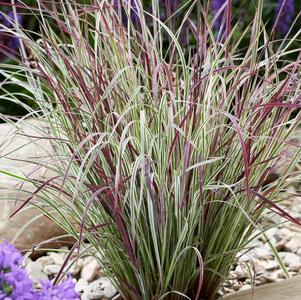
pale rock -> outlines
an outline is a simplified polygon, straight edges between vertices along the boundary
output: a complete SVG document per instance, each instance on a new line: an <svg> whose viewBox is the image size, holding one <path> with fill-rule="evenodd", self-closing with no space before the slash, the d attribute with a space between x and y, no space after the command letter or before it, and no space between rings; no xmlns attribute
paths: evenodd
<svg viewBox="0 0 301 300"><path fill-rule="evenodd" d="M62 255L58 253L54 252L49 252L49 254L48 254L51 259L52 257L52 261L53 260L55 265L59 265L59 266L63 265L64 261L64 259Z"/></svg>
<svg viewBox="0 0 301 300"><path fill-rule="evenodd" d="M258 275L256 279L258 283L256 284L258 285L262 285L266 283L267 283L266 276L265 278L264 274L261 274L259 277Z"/></svg>
<svg viewBox="0 0 301 300"><path fill-rule="evenodd" d="M103 277L99 278L90 283L90 291L95 291L96 289L100 289L107 285L109 283L110 283L109 279L106 277Z"/></svg>
<svg viewBox="0 0 301 300"><path fill-rule="evenodd" d="M230 271L229 274L229 280L233 280L237 278L237 273L236 275L235 271ZM225 281L224 285L228 285L230 283L226 282Z"/></svg>
<svg viewBox="0 0 301 300"><path fill-rule="evenodd" d="M250 261L251 257L249 253L239 253L238 252L237 257L240 263L241 262L246 262Z"/></svg>
<svg viewBox="0 0 301 300"><path fill-rule="evenodd" d="M22 266L25 267L30 263L32 263L33 262L31 258L29 257L25 257L27 258L23 259Z"/></svg>
<svg viewBox="0 0 301 300"><path fill-rule="evenodd" d="M279 241L283 239L288 240L294 236L294 233L289 229L285 227L284 227L280 229L276 232L275 236L278 241Z"/></svg>
<svg viewBox="0 0 301 300"><path fill-rule="evenodd" d="M105 277L105 273L101 270L103 269L100 269L97 271L96 278Z"/></svg>
<svg viewBox="0 0 301 300"><path fill-rule="evenodd" d="M267 261L263 263L263 268L264 266L265 270L269 271L274 270L278 268L279 268L279 266L277 262L273 260L268 260L270 261Z"/></svg>
<svg viewBox="0 0 301 300"><path fill-rule="evenodd" d="M78 293L82 292L84 290L84 286L85 288L88 284L88 281L84 280L86 279L80 278L77 282L75 286L75 291Z"/></svg>
<svg viewBox="0 0 301 300"><path fill-rule="evenodd" d="M44 267L43 272L48 275L54 275L58 273L60 271L61 267L61 266L53 264L54 265L48 265Z"/></svg>
<svg viewBox="0 0 301 300"><path fill-rule="evenodd" d="M252 250L253 257L260 259L271 259L273 257L269 249L263 247L259 247Z"/></svg>
<svg viewBox="0 0 301 300"><path fill-rule="evenodd" d="M249 273L248 270L240 265L236 265L238 266L236 267L234 272L240 279L247 278Z"/></svg>
<svg viewBox="0 0 301 300"><path fill-rule="evenodd" d="M301 268L301 263L295 263L297 264L292 264L289 266L289 270L295 272L300 272Z"/></svg>
<svg viewBox="0 0 301 300"><path fill-rule="evenodd" d="M43 267L42 264L36 261L31 261L25 267L29 277L36 285L37 282L38 284L40 280L47 280L48 278L42 271Z"/></svg>
<svg viewBox="0 0 301 300"><path fill-rule="evenodd" d="M54 260L49 256L44 256L40 257L35 261L41 263L42 266L44 267L48 265L54 264Z"/></svg>
<svg viewBox="0 0 301 300"><path fill-rule="evenodd" d="M12 217L10 217L13 213L17 211L26 199L28 199L37 188L34 184L16 179L1 173L0 178L1 185L0 190L0 202L1 206L0 215L0 239L4 239L11 242L17 236L14 246L21 250L31 249L39 243L65 234L63 230L48 218L44 216L42 212L32 204L28 204ZM8 123L0 124L0 162L1 170L23 177L29 176L33 180L44 180L52 177L56 175L50 169L43 165L50 161L54 152L49 139L42 139L46 135L40 131L45 127L45 122L34 120L23 121L13 125ZM35 195L31 201L34 203L40 203L39 195ZM59 246L58 242L48 243L47 247ZM50 210L45 205L43 209ZM22 230L21 234L17 234ZM42 246L46 247L46 243Z"/></svg>
<svg viewBox="0 0 301 300"><path fill-rule="evenodd" d="M242 284L232 284L232 286L231 286L234 291L238 291L240 289L241 285Z"/></svg>
<svg viewBox="0 0 301 300"><path fill-rule="evenodd" d="M87 285L83 287L83 292L84 294L88 294L94 290L93 287L93 283L94 282L90 283ZM83 279L86 281L88 280Z"/></svg>
<svg viewBox="0 0 301 300"><path fill-rule="evenodd" d="M279 280L277 276L277 273L276 275L272 275L272 273L266 273L268 274L263 274L262 276L265 280L266 283L270 283L275 282L278 280Z"/></svg>
<svg viewBox="0 0 301 300"><path fill-rule="evenodd" d="M299 235L301 232L301 226L298 225L293 223L289 223L288 222L287 227L294 232L298 233Z"/></svg>
<svg viewBox="0 0 301 300"><path fill-rule="evenodd" d="M289 277L293 277L297 275L298 273L294 271L290 271L288 272L289 276Z"/></svg>
<svg viewBox="0 0 301 300"><path fill-rule="evenodd" d="M115 287L110 283L108 283L104 288L103 292L105 297L110 298L111 298L118 293L117 292L117 291Z"/></svg>
<svg viewBox="0 0 301 300"><path fill-rule="evenodd" d="M279 270L278 274L278 278L281 279L285 279L285 276L282 270Z"/></svg>
<svg viewBox="0 0 301 300"><path fill-rule="evenodd" d="M89 300L101 300L104 295L103 291L92 291L94 292L90 292L87 296Z"/></svg>
<svg viewBox="0 0 301 300"><path fill-rule="evenodd" d="M258 238L254 238L256 239L251 239L248 245L248 247L257 247L262 245L263 244L261 240L260 242Z"/></svg>
<svg viewBox="0 0 301 300"><path fill-rule="evenodd" d="M255 259L252 259L249 265L252 270L255 271L256 274L262 273L265 269L264 262L260 260L253 258Z"/></svg>
<svg viewBox="0 0 301 300"><path fill-rule="evenodd" d="M284 251L292 252L296 253L300 248L301 250L301 237L293 237L291 240L284 245Z"/></svg>
<svg viewBox="0 0 301 300"><path fill-rule="evenodd" d="M293 253L287 252L279 252L279 255L281 259L282 259L284 264L287 266L291 265L295 265L301 263L301 257Z"/></svg>
<svg viewBox="0 0 301 300"><path fill-rule="evenodd" d="M91 256L85 256L87 257L83 257L83 264L86 265L93 261L95 259Z"/></svg>
<svg viewBox="0 0 301 300"><path fill-rule="evenodd" d="M269 230L264 231L264 233L269 240L271 241L276 238L275 237L275 236L278 230L278 228L277 227L273 227L271 228L267 229Z"/></svg>
<svg viewBox="0 0 301 300"><path fill-rule="evenodd" d="M69 262L69 264L67 265L68 273L69 271L71 275L75 276L80 273L80 272L82 269L84 265L83 260L82 258L78 258L80 259L76 259L73 261Z"/></svg>
<svg viewBox="0 0 301 300"><path fill-rule="evenodd" d="M109 298L111 298L118 293L116 289L111 283L108 278L104 277L103 277L94 281L86 288L84 288L84 293L87 294L88 299L102 299L102 297Z"/></svg>
<svg viewBox="0 0 301 300"><path fill-rule="evenodd" d="M88 295L89 294L84 292L81 296L81 300L89 300Z"/></svg>
<svg viewBox="0 0 301 300"><path fill-rule="evenodd" d="M276 249L278 251L285 251L284 248L288 241L288 239L284 238L279 241L280 242L274 243L275 250Z"/></svg>
<svg viewBox="0 0 301 300"><path fill-rule="evenodd" d="M98 263L94 258L93 260L82 268L81 273L81 278L82 278L88 281L88 282L92 281L95 277L100 268Z"/></svg>
<svg viewBox="0 0 301 300"><path fill-rule="evenodd" d="M301 249L298 249L296 253L297 255L301 256Z"/></svg>
<svg viewBox="0 0 301 300"><path fill-rule="evenodd" d="M301 205L299 204L295 206L294 209L299 212L300 215L301 211Z"/></svg>

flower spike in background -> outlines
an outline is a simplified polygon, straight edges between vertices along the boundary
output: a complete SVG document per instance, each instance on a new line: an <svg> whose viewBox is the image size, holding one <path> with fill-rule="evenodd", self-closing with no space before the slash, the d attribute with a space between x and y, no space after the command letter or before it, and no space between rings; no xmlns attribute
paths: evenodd
<svg viewBox="0 0 301 300"><path fill-rule="evenodd" d="M138 31L141 27L141 22L139 16L139 7L137 1L138 0L114 0L114 8L117 14L121 13L122 23L124 27L128 27L128 15L129 5L130 7L130 18L132 23L136 29Z"/></svg>
<svg viewBox="0 0 301 300"><path fill-rule="evenodd" d="M212 0L211 3L211 7L213 15L214 16L218 13L222 6L225 4L226 0ZM224 12L221 12L215 21L213 26L214 28L215 29L219 29L221 27L223 19Z"/></svg>
<svg viewBox="0 0 301 300"><path fill-rule="evenodd" d="M20 42L18 38L12 34L3 30L2 26L12 29L14 28L14 23L17 22L20 26L22 23L22 16L18 13L15 20L14 14L11 10L7 12L1 12L0 15L0 58L2 58L2 54L3 52L5 56L9 55L10 56L15 56L16 51L19 47L20 46Z"/></svg>
<svg viewBox="0 0 301 300"><path fill-rule="evenodd" d="M278 31L283 34L286 34L289 30L293 20L294 12L294 0L278 0L278 2L276 10L274 23L276 23L277 21L276 27L277 31Z"/></svg>

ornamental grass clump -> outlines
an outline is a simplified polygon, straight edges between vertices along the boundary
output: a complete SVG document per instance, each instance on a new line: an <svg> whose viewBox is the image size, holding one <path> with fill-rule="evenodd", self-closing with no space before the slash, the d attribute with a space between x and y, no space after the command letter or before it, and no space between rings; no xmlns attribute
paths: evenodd
<svg viewBox="0 0 301 300"><path fill-rule="evenodd" d="M98 260L103 270L117 287L123 299L131 300L172 299L214 299L234 263L237 253L244 250L256 232L261 231L261 221L265 211L270 210L293 222L299 223L279 207L275 197L300 175L294 168L300 157L300 147L293 142L294 133L300 121L300 49L291 49L294 40L300 38L300 31L290 40L284 40L280 44L270 39L261 20L262 0L253 21L237 42L233 37L236 27L231 28L231 1L227 1L225 26L227 36L221 41L216 40L205 12L199 4L192 2L178 8L185 11L184 23L189 24L191 44L183 49L178 41L182 27L173 32L158 17L158 1L152 1L152 15L142 10L141 1L135 1L135 21L139 16L139 28L131 20L133 10L126 4L121 8L108 1L93 1L88 5L79 5L76 1L68 0L47 5L38 0L41 33L37 40L32 39L29 32L16 29L17 35L22 41L22 60L19 67L5 66L4 76L29 90L24 96L35 100L40 110L30 112L30 117L34 116L45 122L56 155L44 162L57 175L44 182L32 181L44 203L41 209L78 241L73 250L89 243L88 249ZM248 48L240 49L240 43L249 30L251 34ZM59 219L47 212L47 204L59 214ZM198 10L199 19L195 21L188 16L194 10ZM145 17L152 18L152 26L146 26ZM16 101L18 95L10 94L11 100ZM294 57L296 61L288 61L287 57ZM275 177L281 167L281 174Z"/></svg>

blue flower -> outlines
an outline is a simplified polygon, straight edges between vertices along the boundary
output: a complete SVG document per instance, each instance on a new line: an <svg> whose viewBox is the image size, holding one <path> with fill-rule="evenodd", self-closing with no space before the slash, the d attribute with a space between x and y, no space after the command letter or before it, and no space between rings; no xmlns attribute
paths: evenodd
<svg viewBox="0 0 301 300"><path fill-rule="evenodd" d="M277 32L278 31L283 34L286 34L289 30L293 20L294 12L294 0L278 0L274 22L275 23L278 17L278 23L276 24L277 28Z"/></svg>
<svg viewBox="0 0 301 300"><path fill-rule="evenodd" d="M47 281L41 282L42 287L42 291L40 292L35 300L62 300L60 299L69 300L79 300L79 295L75 292L75 288L74 284L70 275L68 275L66 280L59 284L55 286L53 286L51 282L49 280Z"/></svg>
<svg viewBox="0 0 301 300"><path fill-rule="evenodd" d="M3 31L3 28L0 27L1 28L0 37L0 52L2 52L6 55L14 55L16 50L19 48L20 44L19 38L18 38L11 33L7 31ZM14 28L14 25L16 21L20 26L22 23L22 16L19 14L16 15L16 20L14 14L12 11L7 11L9 12L0 13L0 24L10 29Z"/></svg>
<svg viewBox="0 0 301 300"><path fill-rule="evenodd" d="M64 300L79 300L79 296L75 291L75 287L70 275L67 276L67 279L58 285L54 286L49 280L41 282L42 290L34 290L31 281L28 276L25 269L21 266L22 262L22 256L19 251L15 249L14 246L3 241L0 245L0 300Z"/></svg>
<svg viewBox="0 0 301 300"><path fill-rule="evenodd" d="M21 267L22 259L22 255L10 244L4 242L0 244L0 300L35 300L34 292L32 288L32 283L27 274L24 268Z"/></svg>
<svg viewBox="0 0 301 300"><path fill-rule="evenodd" d="M130 6L130 18L132 23L137 30L140 30L141 26L141 24L139 14L139 7L136 1L138 0L114 0L114 8L117 13L117 14L121 13L122 22L125 28L126 27L128 26L128 13L127 13Z"/></svg>
<svg viewBox="0 0 301 300"><path fill-rule="evenodd" d="M7 242L3 242L1 243L0 244L0 268L1 270L6 269L11 269L11 268L20 266L22 263L22 256L18 250L16 250L12 244L8 244Z"/></svg>
<svg viewBox="0 0 301 300"><path fill-rule="evenodd" d="M170 7L170 11L172 15L173 14L176 12L178 5L178 0L169 0L168 3Z"/></svg>
<svg viewBox="0 0 301 300"><path fill-rule="evenodd" d="M211 7L213 15L214 17L225 3L226 1L226 0L212 0L211 3ZM213 28L217 30L221 27L223 19L223 12L221 12L215 21Z"/></svg>

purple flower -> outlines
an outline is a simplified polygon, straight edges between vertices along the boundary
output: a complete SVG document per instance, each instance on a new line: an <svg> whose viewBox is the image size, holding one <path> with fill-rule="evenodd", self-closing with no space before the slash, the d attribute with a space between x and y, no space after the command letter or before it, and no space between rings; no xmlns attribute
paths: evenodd
<svg viewBox="0 0 301 300"><path fill-rule="evenodd" d="M18 38L11 33L7 31L7 32L3 31L3 27L2 29L0 25L1 30L0 35L0 52L2 52L7 55L13 55L20 45L20 42ZM8 11L10 12L2 13L0 15L0 24L10 29L14 28L14 23L17 22L20 26L22 22L22 16L18 14L16 16L16 20L13 11Z"/></svg>
<svg viewBox="0 0 301 300"><path fill-rule="evenodd" d="M42 290L40 291L33 290L32 283L27 274L25 269L21 266L22 262L22 257L19 251L17 250L10 244L4 242L0 244L0 300L72 300L79 300L79 296L75 291L75 287L70 275L68 275L67 279L55 287L49 280L41 282Z"/></svg>
<svg viewBox="0 0 301 300"><path fill-rule="evenodd" d="M0 300L34 300L34 292L32 288L32 283L27 274L24 268L21 267L22 259L22 255L10 244L6 242L2 242L0 245Z"/></svg>
<svg viewBox="0 0 301 300"><path fill-rule="evenodd" d="M137 3L137 0L114 0L114 8L117 13L117 14L121 13L122 22L125 28L126 27L128 26L128 11L130 5L130 18L132 23L137 30L140 30L141 26L141 24L139 16L139 7Z"/></svg>
<svg viewBox="0 0 301 300"><path fill-rule="evenodd" d="M160 17L161 20L164 21L169 17L175 13L178 7L178 0L159 0L159 7L162 8L161 14Z"/></svg>
<svg viewBox="0 0 301 300"><path fill-rule="evenodd" d="M178 5L178 0L166 0L166 6L169 6L170 10L170 13L173 14L176 12Z"/></svg>
<svg viewBox="0 0 301 300"><path fill-rule="evenodd" d="M47 281L41 282L42 287L42 291L38 293L37 298L36 296L35 300L62 300L60 299L69 300L79 300L79 295L75 292L75 288L74 284L70 275L68 275L67 279L58 285L54 286L52 284L49 280Z"/></svg>
<svg viewBox="0 0 301 300"><path fill-rule="evenodd" d="M275 23L278 17L277 25L276 23L277 29L280 33L285 34L289 31L293 19L294 13L294 0L278 0L274 22Z"/></svg>
<svg viewBox="0 0 301 300"><path fill-rule="evenodd" d="M8 271L7 272L3 271L1 272L0 279L1 284L0 287L1 291L0 292L0 299L7 300L31 300L35 299L35 293L32 288L32 283L28 276L24 268L17 268L15 267Z"/></svg>
<svg viewBox="0 0 301 300"><path fill-rule="evenodd" d="M4 242L0 243L0 270L6 269L10 269L14 267L19 267L22 263L22 256L18 250L16 250L12 244L8 244L7 242Z"/></svg>
<svg viewBox="0 0 301 300"><path fill-rule="evenodd" d="M211 3L211 7L213 15L214 17L225 3L226 1L226 0L212 0ZM224 13L222 11L217 18L213 26L214 29L219 30L222 25L223 17Z"/></svg>
<svg viewBox="0 0 301 300"><path fill-rule="evenodd" d="M178 6L178 0L170 0L170 4L171 10L172 13L176 11Z"/></svg>

